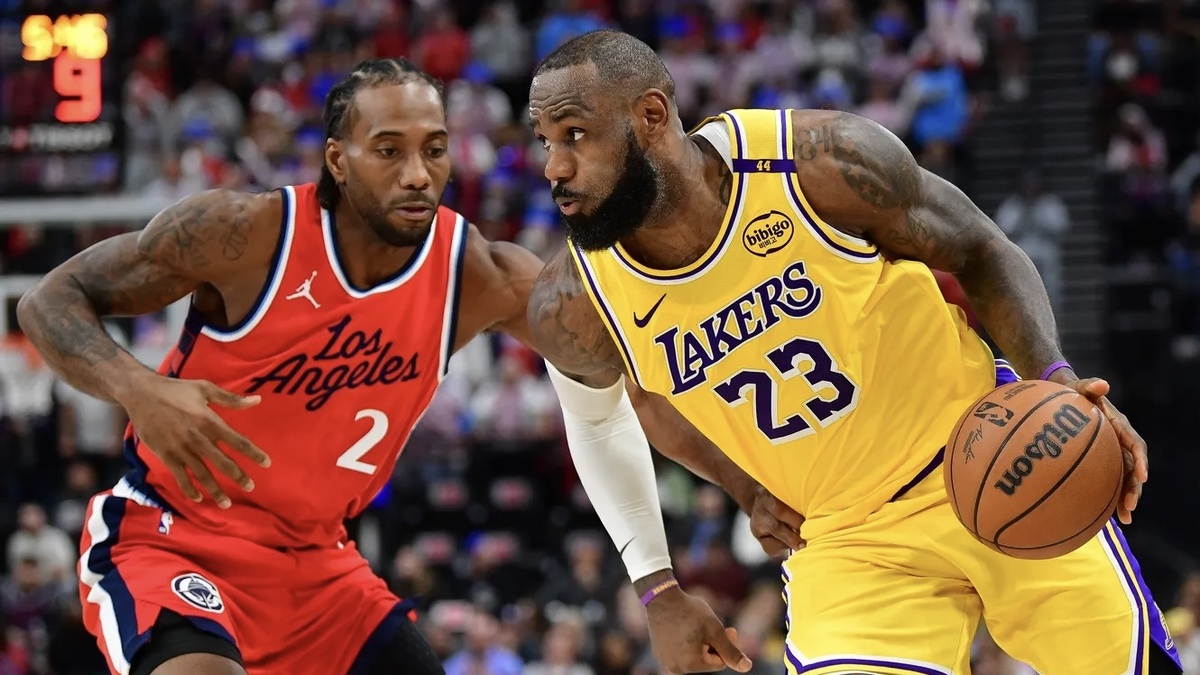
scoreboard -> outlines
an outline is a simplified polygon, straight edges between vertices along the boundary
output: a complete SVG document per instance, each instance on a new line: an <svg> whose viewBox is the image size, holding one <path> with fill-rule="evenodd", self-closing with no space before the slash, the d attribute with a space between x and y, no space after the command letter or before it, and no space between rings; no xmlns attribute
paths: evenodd
<svg viewBox="0 0 1200 675"><path fill-rule="evenodd" d="M119 190L122 171L121 67L111 47L114 28L108 0L42 1L15 2L20 9L0 16L0 197L105 193Z"/></svg>

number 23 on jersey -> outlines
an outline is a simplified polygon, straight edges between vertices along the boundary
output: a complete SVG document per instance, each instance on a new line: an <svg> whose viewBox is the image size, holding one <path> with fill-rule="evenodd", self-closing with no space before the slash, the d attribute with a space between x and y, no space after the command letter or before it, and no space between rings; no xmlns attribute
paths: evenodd
<svg viewBox="0 0 1200 675"><path fill-rule="evenodd" d="M852 411L858 403L859 387L840 370L825 346L818 340L796 337L765 354L772 371L744 368L714 387L714 392L733 408L752 401L752 410L758 430L773 444L780 444L814 433L813 422L822 427L826 427ZM799 405L779 400L780 383L799 375L804 377L816 395Z"/></svg>

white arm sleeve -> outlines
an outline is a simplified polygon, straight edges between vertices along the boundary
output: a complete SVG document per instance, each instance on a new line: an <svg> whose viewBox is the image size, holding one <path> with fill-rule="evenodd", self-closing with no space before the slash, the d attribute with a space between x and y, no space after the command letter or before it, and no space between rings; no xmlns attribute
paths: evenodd
<svg viewBox="0 0 1200 675"><path fill-rule="evenodd" d="M671 567L670 556L658 497L655 472L649 444L624 387L623 380L605 389L594 389L568 378L547 361L547 370L562 407L567 438L573 461L582 484L596 512L619 551L632 581Z"/></svg>

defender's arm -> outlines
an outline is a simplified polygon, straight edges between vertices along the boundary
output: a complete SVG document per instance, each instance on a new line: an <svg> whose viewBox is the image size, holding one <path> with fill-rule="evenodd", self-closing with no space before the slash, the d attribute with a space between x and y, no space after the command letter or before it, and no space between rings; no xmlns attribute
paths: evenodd
<svg viewBox="0 0 1200 675"><path fill-rule="evenodd" d="M1054 317L1044 285L1030 259L954 185L921 168L902 142L879 124L854 114L820 111L792 111L795 139L794 155L799 180L814 209L823 219L848 233L869 239L889 256L915 260L956 276L982 325L1024 378L1037 378L1047 366L1062 359ZM1055 372L1055 379L1066 383L1077 378L1068 368Z"/></svg>
<svg viewBox="0 0 1200 675"><path fill-rule="evenodd" d="M134 388L138 379L153 373L109 338L99 319L104 316L134 316L163 309L206 283L216 284L235 271L250 247L253 226L258 222L278 223L283 212L279 194L250 195L221 189L193 195L159 213L142 231L123 234L101 242L80 253L47 274L17 304L18 323L55 372L74 387L97 398L120 403Z"/></svg>

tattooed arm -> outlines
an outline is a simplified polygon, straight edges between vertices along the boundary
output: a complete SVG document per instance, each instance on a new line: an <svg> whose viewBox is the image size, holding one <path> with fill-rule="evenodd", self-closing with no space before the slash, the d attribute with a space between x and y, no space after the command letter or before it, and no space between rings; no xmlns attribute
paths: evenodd
<svg viewBox="0 0 1200 675"><path fill-rule="evenodd" d="M569 448L580 480L596 512L621 556L637 594L644 599L652 648L659 663L672 672L700 672L712 670L713 653L742 673L749 669L751 663L731 641L722 624L705 602L682 591L674 578L658 495L652 456L638 416L651 432L656 411L678 414L664 399L665 407L646 408L653 399L645 397L636 413L622 381L622 363L615 346L586 294L574 264L565 248L548 264L532 290L528 308L529 331L535 347L547 358L549 372L562 406ZM702 442L691 449L700 455L722 453L696 432Z"/></svg>
<svg viewBox="0 0 1200 675"><path fill-rule="evenodd" d="M94 245L50 272L20 299L17 310L18 323L56 373L74 387L97 398L121 403L147 374L154 374L113 341L101 324L102 316L132 316L160 310L194 291L205 292L197 301L219 307L226 306L216 291L240 280L249 268L259 268L261 277L274 246L282 211L281 197L276 193L254 195L218 190L191 196L159 213L142 231L119 235Z"/></svg>
<svg viewBox="0 0 1200 675"><path fill-rule="evenodd" d="M875 122L851 114L821 111L793 111L796 167L799 180L818 216L848 233L868 238L890 256L921 261L930 267L952 273L961 284L984 328L1024 378L1037 378L1050 364L1062 360L1055 320L1042 279L1028 257L954 185L920 168L911 154L895 136ZM1127 474L1124 501L1118 510L1121 521L1128 523L1149 472L1145 443L1121 413L1107 399L1108 383L1094 378L1081 379L1068 367L1049 375L1053 381L1070 386L1094 401L1111 421L1126 453Z"/></svg>
<svg viewBox="0 0 1200 675"><path fill-rule="evenodd" d="M824 111L793 111L797 176L812 206L823 219L846 232L870 240L889 256L920 261L932 268L951 273L959 280L983 326L1023 377L1036 378L1049 364L1062 359L1054 317L1043 282L1028 257L954 185L920 168L908 149L894 135L871 120L850 114ZM1060 371L1057 377L1074 379L1073 373Z"/></svg>
<svg viewBox="0 0 1200 675"><path fill-rule="evenodd" d="M601 389L613 386L625 374L625 367L612 338L583 287L577 268L564 250L547 265L538 280L530 299L528 326L536 348L564 375L589 387ZM749 513L757 484L692 424L663 396L645 391L630 379L625 377L624 386L645 432L653 446L666 457L682 465L696 475L724 489Z"/></svg>
<svg viewBox="0 0 1200 675"><path fill-rule="evenodd" d="M653 519L661 529L651 456L645 437L664 455L726 490L747 512L752 508L759 485L681 415L666 398L645 391L628 379L622 384L624 366L616 346L586 292L575 265L564 249L545 267L532 290L528 305L528 326L533 345L554 367L551 374L568 420L576 407L587 405L599 410L601 404L588 401L590 389L601 400L608 396L608 410L597 413L592 421L602 423L606 415L625 414L622 423L628 431L624 447L601 448L599 453L592 450L589 442L572 442L572 453L587 491L601 512L600 494L615 490L615 502L640 503L654 510ZM645 590L662 580L661 575L634 576L655 571L651 569L630 570L638 589ZM618 548L635 536L605 521ZM636 486L638 474L644 477L642 497L630 496L627 488ZM656 560L666 568L665 540ZM615 464L618 457L630 468L624 470ZM619 484L609 486L606 478Z"/></svg>

